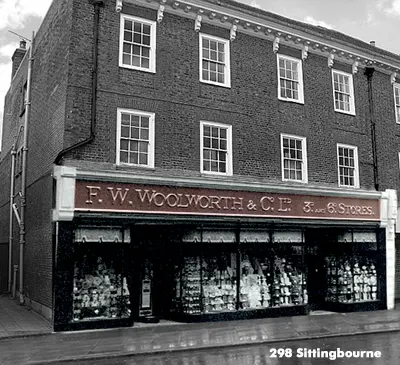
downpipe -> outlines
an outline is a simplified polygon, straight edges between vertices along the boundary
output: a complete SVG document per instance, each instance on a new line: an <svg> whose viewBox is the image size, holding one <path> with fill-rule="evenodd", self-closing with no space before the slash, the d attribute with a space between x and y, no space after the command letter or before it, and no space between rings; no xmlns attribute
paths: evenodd
<svg viewBox="0 0 400 365"><path fill-rule="evenodd" d="M12 265L13 241L13 216L14 212L13 211L14 197L15 169L15 165L16 153L15 144L13 144L11 152L11 168L10 191L10 198L9 221L9 240L8 263L8 292L12 291L13 272Z"/></svg>
<svg viewBox="0 0 400 365"><path fill-rule="evenodd" d="M29 52L29 58L27 78L27 87L25 107L25 112L23 136L22 161L21 186L21 195L20 218L20 238L19 245L20 243L19 268L19 304L23 306L25 302L24 285L24 251L26 240L25 218L26 208L26 198L27 164L28 138L28 129L31 105L31 91L33 54L33 50L35 33L32 31L32 40Z"/></svg>

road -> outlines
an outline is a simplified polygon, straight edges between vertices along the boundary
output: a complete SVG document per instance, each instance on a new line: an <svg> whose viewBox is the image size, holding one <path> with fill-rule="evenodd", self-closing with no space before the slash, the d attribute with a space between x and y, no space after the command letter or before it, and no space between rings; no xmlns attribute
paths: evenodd
<svg viewBox="0 0 400 365"><path fill-rule="evenodd" d="M87 365L318 365L324 364L341 365L356 365L360 364L367 365L400 365L400 332L388 333L372 334L321 339L317 340L297 341L282 343L234 347L208 350L197 350L156 355L135 356L127 358L97 359L93 360L69 362L62 362L62 364ZM374 351L374 358L339 358L333 359L336 354L342 355L338 349L344 352L349 351ZM331 359L318 357L317 349L330 352Z"/></svg>

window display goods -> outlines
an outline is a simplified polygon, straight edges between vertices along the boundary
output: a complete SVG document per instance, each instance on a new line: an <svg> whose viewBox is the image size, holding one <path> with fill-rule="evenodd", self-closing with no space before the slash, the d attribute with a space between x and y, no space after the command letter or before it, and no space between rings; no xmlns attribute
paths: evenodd
<svg viewBox="0 0 400 365"><path fill-rule="evenodd" d="M343 257L338 258L331 256L326 258L328 287L326 300L347 303L371 301L377 300L377 274L376 267L372 259L360 257L359 258Z"/></svg>
<svg viewBox="0 0 400 365"><path fill-rule="evenodd" d="M115 272L111 261L107 265L100 256L95 262L91 262L85 255L81 265L75 264L73 284L73 321L102 319L115 318L126 318L130 316L130 295L126 278L119 273Z"/></svg>
<svg viewBox="0 0 400 365"><path fill-rule="evenodd" d="M306 278L305 273L290 260L285 258L275 257L274 264L274 276L272 294L272 306L274 307L296 305L308 304L308 296L306 286Z"/></svg>

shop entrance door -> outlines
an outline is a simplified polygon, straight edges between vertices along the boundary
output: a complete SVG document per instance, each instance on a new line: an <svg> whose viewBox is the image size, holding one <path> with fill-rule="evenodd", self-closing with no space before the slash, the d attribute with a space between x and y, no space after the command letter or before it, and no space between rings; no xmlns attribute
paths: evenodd
<svg viewBox="0 0 400 365"><path fill-rule="evenodd" d="M326 278L326 271L323 253L319 246L315 244L310 244L308 247L307 263L308 269L308 275L307 284L310 310L321 310L325 309L325 300L327 287Z"/></svg>
<svg viewBox="0 0 400 365"><path fill-rule="evenodd" d="M164 227L155 226L150 228L146 227L135 228L133 235L134 239L133 266L135 268L132 274L134 276L133 280L136 284L134 299L135 306L133 309L136 320L146 322L157 322L159 319L168 317L172 299L174 261L174 249L171 247L169 233Z"/></svg>

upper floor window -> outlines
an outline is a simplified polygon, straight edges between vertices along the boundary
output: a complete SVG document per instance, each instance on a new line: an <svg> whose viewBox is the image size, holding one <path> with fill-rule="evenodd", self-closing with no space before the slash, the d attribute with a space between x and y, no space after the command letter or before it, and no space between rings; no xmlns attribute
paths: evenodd
<svg viewBox="0 0 400 365"><path fill-rule="evenodd" d="M277 54L278 68L278 98L282 100L298 102L299 103L304 103L303 83L302 68L302 64L301 60L287 56Z"/></svg>
<svg viewBox="0 0 400 365"><path fill-rule="evenodd" d="M151 72L155 72L156 64L155 60L156 52L156 22L121 14L120 33L120 49L119 66Z"/></svg>
<svg viewBox="0 0 400 365"><path fill-rule="evenodd" d="M228 40L200 33L200 81L203 82L222 86L229 87L231 83L230 78L230 44Z"/></svg>
<svg viewBox="0 0 400 365"><path fill-rule="evenodd" d="M395 104L396 122L399 123L400 123L400 84L395 83L394 86L394 96Z"/></svg>
<svg viewBox="0 0 400 365"><path fill-rule="evenodd" d="M348 187L352 187L359 188L359 180L358 157L358 151L357 147L353 146L345 145L341 144L337 144L338 171L339 186Z"/></svg>
<svg viewBox="0 0 400 365"><path fill-rule="evenodd" d="M147 167L154 167L154 121L155 117L154 113L148 113L134 110L118 109L117 130L117 140L116 163Z"/></svg>
<svg viewBox="0 0 400 365"><path fill-rule="evenodd" d="M228 175L232 175L232 129L230 125L220 124L202 121L200 124L201 146L201 173L207 173Z"/></svg>
<svg viewBox="0 0 400 365"><path fill-rule="evenodd" d="M353 84L353 80L352 75L347 73L336 70L332 70L332 76L334 99L334 110L345 113L355 115L354 94Z"/></svg>
<svg viewBox="0 0 400 365"><path fill-rule="evenodd" d="M307 138L281 134L281 147L282 169L282 179L288 181L307 182L307 166L306 143L306 139Z"/></svg>

